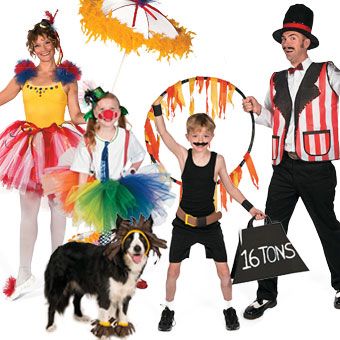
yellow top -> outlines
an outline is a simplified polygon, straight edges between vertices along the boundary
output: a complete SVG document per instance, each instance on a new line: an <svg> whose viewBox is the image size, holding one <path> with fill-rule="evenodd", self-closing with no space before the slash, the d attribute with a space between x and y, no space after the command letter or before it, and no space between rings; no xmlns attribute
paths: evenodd
<svg viewBox="0 0 340 340"><path fill-rule="evenodd" d="M56 83L48 86L42 86L32 85L27 80L22 89L24 106L26 121L30 122L36 125L40 128L44 128L49 126L55 122L58 126L64 122L64 115L67 102L67 96L64 90L61 82Z"/></svg>

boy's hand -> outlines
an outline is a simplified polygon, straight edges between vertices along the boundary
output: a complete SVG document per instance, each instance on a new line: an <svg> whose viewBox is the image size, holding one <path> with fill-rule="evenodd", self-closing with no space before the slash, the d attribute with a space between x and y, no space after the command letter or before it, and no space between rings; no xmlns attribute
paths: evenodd
<svg viewBox="0 0 340 340"><path fill-rule="evenodd" d="M266 216L261 210L257 209L254 207L252 207L249 212L252 216L255 216L255 219L258 220L264 219Z"/></svg>
<svg viewBox="0 0 340 340"><path fill-rule="evenodd" d="M160 96L154 101L153 105L157 105L161 104L161 102L163 98L164 97Z"/></svg>

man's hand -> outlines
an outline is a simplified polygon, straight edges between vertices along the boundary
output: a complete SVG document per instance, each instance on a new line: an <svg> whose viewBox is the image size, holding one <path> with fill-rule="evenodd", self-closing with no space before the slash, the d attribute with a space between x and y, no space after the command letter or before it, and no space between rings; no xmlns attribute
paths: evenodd
<svg viewBox="0 0 340 340"><path fill-rule="evenodd" d="M249 96L242 100L242 102L243 108L245 112L251 112L251 111L258 115L260 115L262 107L254 97L250 96Z"/></svg>

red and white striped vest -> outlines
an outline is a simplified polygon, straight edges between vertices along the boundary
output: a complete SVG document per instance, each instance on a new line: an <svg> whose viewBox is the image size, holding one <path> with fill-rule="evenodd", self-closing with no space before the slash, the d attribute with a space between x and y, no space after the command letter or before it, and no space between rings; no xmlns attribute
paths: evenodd
<svg viewBox="0 0 340 340"><path fill-rule="evenodd" d="M294 106L295 128L295 144L296 152L301 159L305 161L326 161L340 159L339 148L338 111L338 96L330 86L327 74L327 62L324 63L312 63L307 70L296 95ZM287 78L287 70L272 74L270 85L270 95L273 111L272 161L274 165L278 165L282 159L284 148L286 135L288 128L292 111L292 100L289 93Z"/></svg>

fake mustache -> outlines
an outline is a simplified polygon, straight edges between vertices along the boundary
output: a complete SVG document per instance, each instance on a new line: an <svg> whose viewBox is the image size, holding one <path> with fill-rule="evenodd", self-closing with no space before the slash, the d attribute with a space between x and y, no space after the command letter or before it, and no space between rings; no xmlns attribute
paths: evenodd
<svg viewBox="0 0 340 340"><path fill-rule="evenodd" d="M101 119L108 120L112 120L113 118L117 118L118 114L117 112L110 110L104 110L103 112L98 114L98 118Z"/></svg>
<svg viewBox="0 0 340 340"><path fill-rule="evenodd" d="M206 142L194 142L193 144L196 146L205 146L209 144Z"/></svg>

